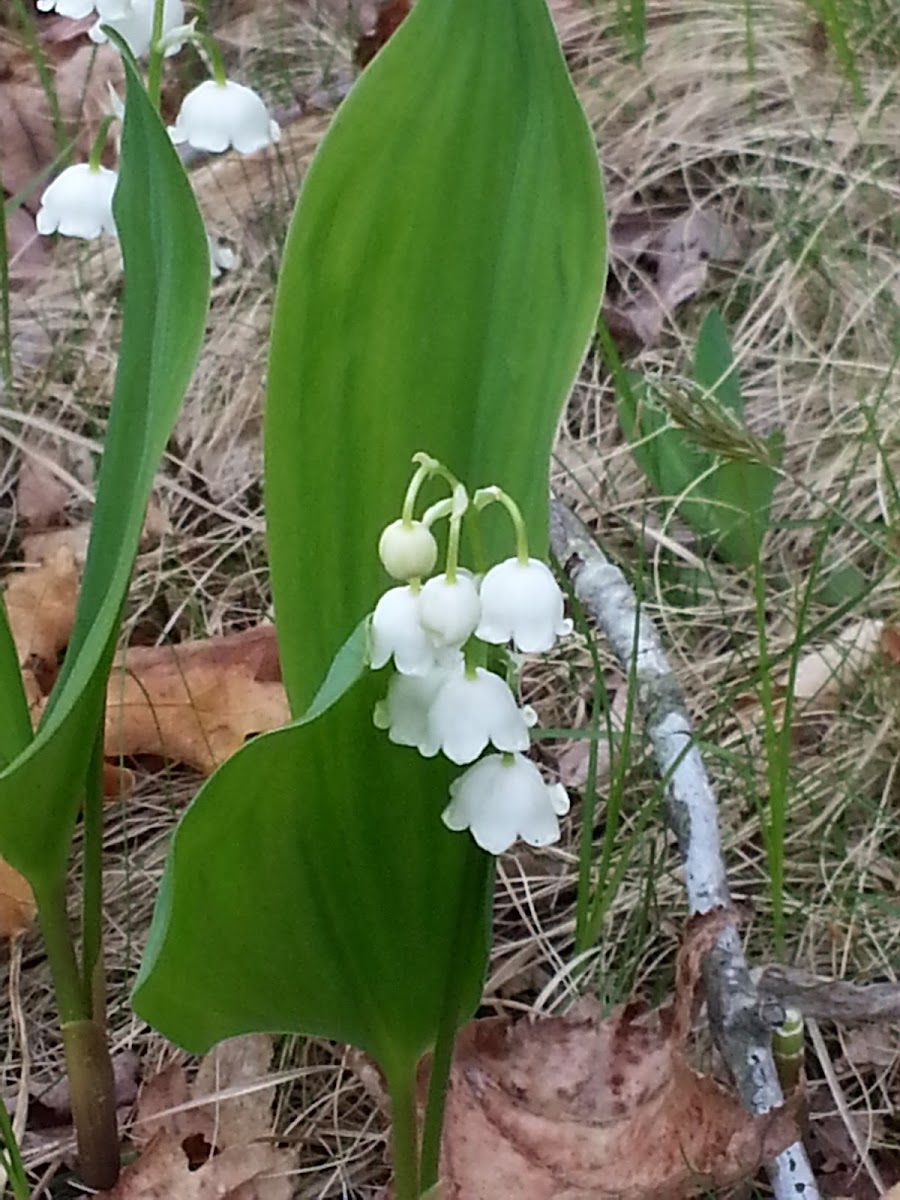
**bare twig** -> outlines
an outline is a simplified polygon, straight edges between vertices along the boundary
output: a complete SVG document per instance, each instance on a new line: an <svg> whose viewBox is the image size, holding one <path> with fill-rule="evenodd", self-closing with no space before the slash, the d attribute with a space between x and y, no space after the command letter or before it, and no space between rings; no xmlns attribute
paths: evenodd
<svg viewBox="0 0 900 1200"><path fill-rule="evenodd" d="M798 1009L806 1017L821 1021L831 1021L848 1024L900 1022L900 982L873 983L862 985L843 980L819 977L801 969L771 963L760 973L757 984L760 992L784 1006Z"/></svg>
<svg viewBox="0 0 900 1200"><path fill-rule="evenodd" d="M554 497L551 510L551 546L569 576L577 598L599 626L625 670L633 673L637 690L636 701L664 783L667 819L678 841L691 913L731 907L718 827L716 801L699 751L695 745L685 704L656 629L641 608L623 573L599 550L583 523ZM733 1077L743 1105L754 1114L765 1114L784 1102L770 1047L770 1024L763 1017L736 928L731 924L720 936L705 965L706 996L714 1038ZM796 1142L767 1166L776 1200L816 1200L818 1190L804 1147Z"/></svg>

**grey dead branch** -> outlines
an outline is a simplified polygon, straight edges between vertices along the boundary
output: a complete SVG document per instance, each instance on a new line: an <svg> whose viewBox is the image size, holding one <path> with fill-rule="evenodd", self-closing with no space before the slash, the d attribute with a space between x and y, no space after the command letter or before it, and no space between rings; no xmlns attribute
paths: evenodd
<svg viewBox="0 0 900 1200"><path fill-rule="evenodd" d="M716 800L700 754L693 742L687 709L657 632L621 571L597 547L583 522L556 499L551 507L551 543L555 556L569 574L577 598L598 625L627 674L633 671L637 704L661 774L666 783L664 792L668 822L678 841L690 911L698 914L732 907L719 835ZM771 1025L763 1019L759 997L748 970L735 922L721 931L704 967L707 1004L714 1038L731 1074L744 1107L753 1114L764 1114L779 1108L784 1099L770 1048ZM796 1142L766 1165L776 1200L815 1200L819 1192L804 1147Z"/></svg>

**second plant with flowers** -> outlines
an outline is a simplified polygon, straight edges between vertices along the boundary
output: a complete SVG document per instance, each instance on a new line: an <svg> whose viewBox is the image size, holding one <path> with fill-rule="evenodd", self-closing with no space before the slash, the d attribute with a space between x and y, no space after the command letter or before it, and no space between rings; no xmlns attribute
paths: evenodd
<svg viewBox="0 0 900 1200"><path fill-rule="evenodd" d="M529 555L526 526L515 500L496 486L481 488L470 498L466 488L438 460L419 452L413 458L418 465L407 491L401 517L383 530L378 547L383 568L400 584L381 595L371 619L370 663L375 670L394 663L386 694L374 709L374 722L395 744L411 747L427 758L442 753L454 764L469 767L450 784L450 801L441 813L444 824L453 831L469 830L479 847L495 855L504 852L519 838L536 847L559 840L559 817L569 811L569 799L561 784L546 785L537 767L526 756L537 714L529 707L519 705L515 693L518 653L550 651L559 637L571 633L572 622L564 617L564 598L548 566ZM476 525L473 544L481 545L476 531L480 511L496 501L510 514L516 553L477 575L459 564L464 521ZM435 475L446 482L452 495L431 505L418 520L413 515L421 486ZM444 571L432 575L438 561L438 544L432 528L445 519L448 524L446 559Z"/></svg>

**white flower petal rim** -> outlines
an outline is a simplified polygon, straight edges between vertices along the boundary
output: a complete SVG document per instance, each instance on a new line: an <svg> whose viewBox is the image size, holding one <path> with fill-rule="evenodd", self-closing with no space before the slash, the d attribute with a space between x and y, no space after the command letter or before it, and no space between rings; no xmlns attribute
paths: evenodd
<svg viewBox="0 0 900 1200"><path fill-rule="evenodd" d="M560 834L558 817L568 811L568 798L560 785L547 785L535 764L521 754L491 755L478 761L450 785L450 801L441 815L446 827L457 832L468 830L478 845L488 853L496 855L508 850L519 837L533 847L543 847L558 841Z"/></svg>
<svg viewBox="0 0 900 1200"><path fill-rule="evenodd" d="M501 752L525 751L530 743L529 722L503 679L479 666L471 676L464 668L451 672L435 696L427 713L428 743L443 751L445 756L458 765L472 763L490 743Z"/></svg>
<svg viewBox="0 0 900 1200"><path fill-rule="evenodd" d="M68 166L44 191L36 218L36 226L39 233L45 235L57 232L62 235L87 239L98 238L103 232L116 233L112 209L112 199L117 180L117 173L101 166L94 168L85 163Z"/></svg>
<svg viewBox="0 0 900 1200"><path fill-rule="evenodd" d="M475 632L477 637L492 644L501 644L511 640L519 651L527 653L541 653L552 649L557 637L572 633L572 622L564 617L564 597L550 569L539 560L530 558L525 564L513 557L489 569L481 583L481 617Z"/></svg>
<svg viewBox="0 0 900 1200"><path fill-rule="evenodd" d="M251 89L232 81L219 82L207 79L186 95L174 125L168 128L174 144L187 143L197 149L215 153L223 152L232 146L240 153L250 154L280 140L280 130L276 122L272 121L262 98Z"/></svg>

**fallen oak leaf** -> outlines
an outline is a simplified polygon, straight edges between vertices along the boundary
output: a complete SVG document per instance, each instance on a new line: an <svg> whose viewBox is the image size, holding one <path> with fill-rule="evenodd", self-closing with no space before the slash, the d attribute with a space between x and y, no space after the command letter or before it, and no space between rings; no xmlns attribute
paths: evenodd
<svg viewBox="0 0 900 1200"><path fill-rule="evenodd" d="M13 938L25 932L31 927L36 911L33 895L29 883L4 860L0 857L0 938Z"/></svg>
<svg viewBox="0 0 900 1200"><path fill-rule="evenodd" d="M686 1050L701 959L732 914L717 912L691 921L679 959L675 1002L645 1014L632 1002L602 1020L595 1004L558 1018L512 1023L502 1018L470 1022L460 1033L450 1076L442 1148L441 1171L443 1200L479 1200L514 1194L518 1200L663 1200L730 1184L747 1176L797 1138L796 1122L785 1108L757 1118L745 1112L735 1097L714 1079L691 1069Z"/></svg>
<svg viewBox="0 0 900 1200"><path fill-rule="evenodd" d="M174 1064L149 1080L141 1090L132 1138L141 1155L124 1170L115 1189L101 1195L111 1200L290 1200L293 1189L290 1175L297 1153L276 1148L271 1141L273 1086L256 1087L269 1069L274 1045L268 1035L251 1035L222 1042L204 1058L190 1087L183 1068Z"/></svg>
<svg viewBox="0 0 900 1200"><path fill-rule="evenodd" d="M129 648L113 668L108 689L105 728L105 754L111 758L156 755L191 766L203 774L209 774L243 745L246 737L282 726L291 719L284 687L279 681L258 678L260 673L271 673L270 657L274 649L274 633L263 627L247 636L235 635L170 646Z"/></svg>
<svg viewBox="0 0 900 1200"><path fill-rule="evenodd" d="M59 546L51 557L38 567L29 567L8 575L4 597L10 628L20 664L33 672L44 692L48 691L56 672L58 654L67 645L73 624L79 581L79 573L73 553L68 546Z"/></svg>

